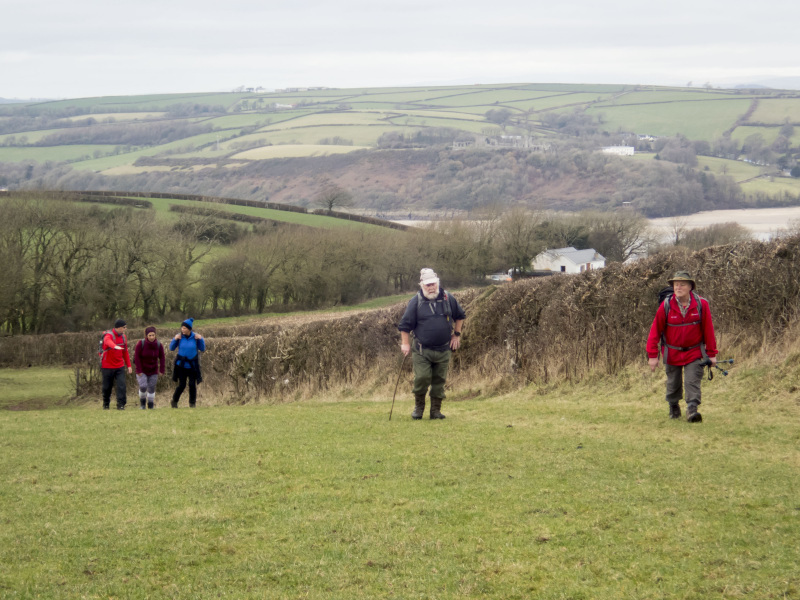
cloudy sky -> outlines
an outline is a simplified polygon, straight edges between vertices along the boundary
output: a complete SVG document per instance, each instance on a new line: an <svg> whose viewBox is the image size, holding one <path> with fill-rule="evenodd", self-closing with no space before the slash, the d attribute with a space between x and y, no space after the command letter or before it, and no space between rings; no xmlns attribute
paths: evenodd
<svg viewBox="0 0 800 600"><path fill-rule="evenodd" d="M77 0L55 3L50 0L0 0L0 98L60 98L158 93L229 91L241 85L271 89L294 86L361 87L464 83L556 82L678 85L710 83L719 86L797 78L794 87L800 88L800 1L678 0L651 2L636 0L582 0L539 2L528 0L487 1L411 0L388 2L381 0L233 0L118 0Z"/></svg>

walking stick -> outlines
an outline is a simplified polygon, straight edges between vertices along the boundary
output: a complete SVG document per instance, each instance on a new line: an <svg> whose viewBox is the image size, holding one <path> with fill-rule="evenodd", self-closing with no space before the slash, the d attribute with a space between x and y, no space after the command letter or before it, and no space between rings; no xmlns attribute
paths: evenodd
<svg viewBox="0 0 800 600"><path fill-rule="evenodd" d="M398 373L398 376L394 392L393 397L389 418L390 422L392 416L393 408L396 396L397 389L399 385L399 381L402 373L403 367L407 358L407 355L404 355L403 361L401 363L400 369Z"/></svg>

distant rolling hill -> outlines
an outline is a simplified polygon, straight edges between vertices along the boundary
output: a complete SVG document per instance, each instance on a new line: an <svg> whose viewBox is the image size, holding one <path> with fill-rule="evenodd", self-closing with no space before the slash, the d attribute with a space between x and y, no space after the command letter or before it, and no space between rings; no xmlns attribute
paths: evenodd
<svg viewBox="0 0 800 600"><path fill-rule="evenodd" d="M222 195L310 206L326 181L331 180L353 192L357 206L374 210L472 208L495 202L569 208L618 202L619 182L592 177L583 181L561 172L540 183L503 174L510 184L483 195L477 183L457 198L447 198L438 187L467 167L460 154L498 150L522 154L598 150L603 145L635 144L638 151L657 151L658 138L679 136L694 143L700 154L714 155L718 140L728 140L725 159L737 158L758 140L773 161L785 156L784 167L794 164L800 141L800 92L774 89L727 89L575 84L508 84L346 89L301 88L264 92L258 91L90 98L0 105L0 185L15 188L35 185L76 189L117 189ZM795 194L788 178L773 189L759 181L759 195ZM436 160L421 161L413 152L437 149ZM491 181L491 158L474 160ZM767 162L764 175L782 175L774 163Z"/></svg>

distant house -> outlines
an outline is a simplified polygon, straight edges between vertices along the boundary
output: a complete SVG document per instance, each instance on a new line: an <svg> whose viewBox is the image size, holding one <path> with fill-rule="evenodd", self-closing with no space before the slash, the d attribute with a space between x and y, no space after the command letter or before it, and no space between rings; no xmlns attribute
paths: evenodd
<svg viewBox="0 0 800 600"><path fill-rule="evenodd" d="M608 146L601 149L603 153L616 155L623 156L633 156L635 153L635 148L632 146Z"/></svg>
<svg viewBox="0 0 800 600"><path fill-rule="evenodd" d="M538 255L532 262L533 271L551 271L567 273L581 273L588 270L594 270L604 268L605 264L605 258L593 249L578 250L572 247L546 250Z"/></svg>

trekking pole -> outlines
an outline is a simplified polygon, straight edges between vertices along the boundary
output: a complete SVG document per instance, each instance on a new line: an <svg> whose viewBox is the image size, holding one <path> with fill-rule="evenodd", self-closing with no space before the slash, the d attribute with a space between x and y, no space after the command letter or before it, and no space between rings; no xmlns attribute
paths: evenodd
<svg viewBox="0 0 800 600"><path fill-rule="evenodd" d="M397 390L404 365L408 355L404 355L403 360L401 363L400 369L398 373L398 376L393 396L392 403L390 411L389 420L391 421L392 414Z"/></svg>

